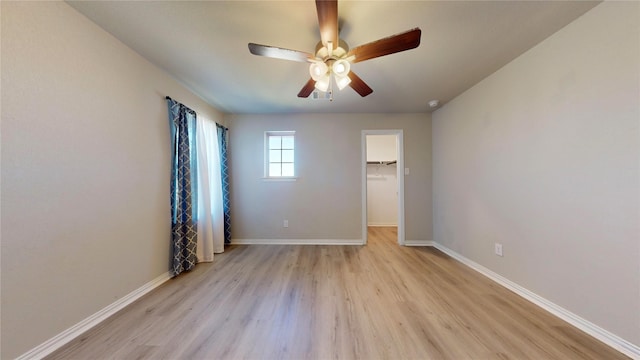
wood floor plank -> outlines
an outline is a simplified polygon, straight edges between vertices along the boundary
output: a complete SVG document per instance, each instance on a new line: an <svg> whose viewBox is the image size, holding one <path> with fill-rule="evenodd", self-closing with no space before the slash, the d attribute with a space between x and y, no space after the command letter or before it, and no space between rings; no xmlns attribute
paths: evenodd
<svg viewBox="0 0 640 360"><path fill-rule="evenodd" d="M621 354L433 248L399 247L395 228L369 228L369 243L365 246L302 246L272 245L230 246L211 263L200 264L192 271L171 280L52 354L46 359L409 359L626 359Z"/></svg>

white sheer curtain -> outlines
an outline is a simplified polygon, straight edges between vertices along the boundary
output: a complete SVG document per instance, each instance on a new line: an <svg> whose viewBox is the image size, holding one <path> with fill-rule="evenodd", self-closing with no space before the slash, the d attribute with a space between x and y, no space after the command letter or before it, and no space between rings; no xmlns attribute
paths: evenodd
<svg viewBox="0 0 640 360"><path fill-rule="evenodd" d="M217 137L217 130L215 122L201 118L197 118L197 124L198 180L198 195L197 258L197 262L213 262L214 253L220 253L224 251L224 222L219 147Z"/></svg>

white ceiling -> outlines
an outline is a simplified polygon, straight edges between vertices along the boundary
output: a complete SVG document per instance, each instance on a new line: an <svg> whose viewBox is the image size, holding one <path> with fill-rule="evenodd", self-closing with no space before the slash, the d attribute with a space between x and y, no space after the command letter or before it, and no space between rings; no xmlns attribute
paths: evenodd
<svg viewBox="0 0 640 360"><path fill-rule="evenodd" d="M427 102L437 98L443 104L452 99L595 6L598 2L586 1L339 1L340 37L353 47L417 27L422 29L421 45L415 49L354 64L352 68L375 92L363 99L350 88L335 93L333 102L297 98L297 93L309 78L307 64L256 56L249 53L247 43L252 42L313 53L319 35L314 1L264 1L79 1L69 1L70 5L147 59L166 71L213 106L226 113L285 113L294 112L389 113L417 113L430 111Z"/></svg>

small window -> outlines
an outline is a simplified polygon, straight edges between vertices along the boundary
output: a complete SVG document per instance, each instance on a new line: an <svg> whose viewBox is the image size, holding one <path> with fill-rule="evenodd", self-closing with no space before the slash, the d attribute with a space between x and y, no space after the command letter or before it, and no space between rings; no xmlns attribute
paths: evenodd
<svg viewBox="0 0 640 360"><path fill-rule="evenodd" d="M293 177L295 176L294 165L294 142L295 132L291 131L271 131L265 133L265 175L269 178L280 178Z"/></svg>

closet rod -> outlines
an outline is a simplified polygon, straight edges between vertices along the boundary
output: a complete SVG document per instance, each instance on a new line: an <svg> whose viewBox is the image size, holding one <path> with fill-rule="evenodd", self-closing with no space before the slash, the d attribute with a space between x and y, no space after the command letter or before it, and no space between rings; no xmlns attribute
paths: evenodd
<svg viewBox="0 0 640 360"><path fill-rule="evenodd" d="M367 165L392 165L397 163L397 161L367 161Z"/></svg>

